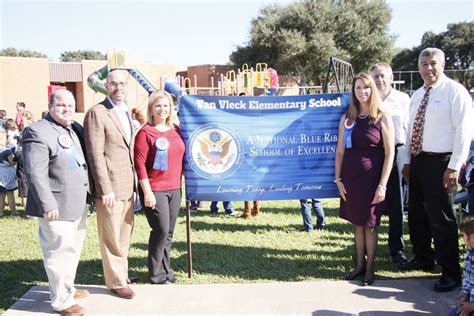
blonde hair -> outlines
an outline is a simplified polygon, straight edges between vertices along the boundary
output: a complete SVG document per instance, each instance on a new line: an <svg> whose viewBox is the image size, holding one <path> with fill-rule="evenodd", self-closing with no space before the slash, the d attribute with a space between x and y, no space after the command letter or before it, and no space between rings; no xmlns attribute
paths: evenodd
<svg viewBox="0 0 474 316"><path fill-rule="evenodd" d="M371 89L371 93L369 99L369 110L368 114L370 118L370 123L374 124L378 121L380 117L384 112L381 99L378 92L377 87L374 80L370 74L366 73L360 73L353 78L350 103L349 108L347 115L347 118L352 121L355 121L357 117L360 113L360 103L357 98L355 94L355 85L357 80L361 80L365 86Z"/></svg>
<svg viewBox="0 0 474 316"><path fill-rule="evenodd" d="M175 108L173 100L170 94L165 91L159 90L157 90L150 95L147 110L147 123L151 125L154 125L152 110L155 101L161 99L168 99L170 108L169 111L169 115L166 120L165 124L169 127L173 128L173 122L175 121L176 117L176 113L174 109Z"/></svg>

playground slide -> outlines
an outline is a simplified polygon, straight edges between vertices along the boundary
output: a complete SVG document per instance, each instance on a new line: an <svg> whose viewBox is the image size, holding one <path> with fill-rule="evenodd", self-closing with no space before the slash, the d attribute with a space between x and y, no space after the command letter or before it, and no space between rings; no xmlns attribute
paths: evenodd
<svg viewBox="0 0 474 316"><path fill-rule="evenodd" d="M107 90L104 85L104 81L108 73L107 65L96 71L89 76L87 80L89 86L93 91L101 93L105 95L108 94ZM127 70L132 77L150 94L157 90L150 81L143 76L139 70L135 69L123 69ZM183 96L187 94L178 84L175 78L171 77L165 79L165 83L164 90L175 96L178 100Z"/></svg>
<svg viewBox="0 0 474 316"><path fill-rule="evenodd" d="M108 73L107 65L97 71L91 74L87 79L88 85L93 91L101 93L107 95L108 93L104 85L104 81ZM139 70L135 69L123 69L128 71L131 76L150 94L157 90L142 74L141 74Z"/></svg>
<svg viewBox="0 0 474 316"><path fill-rule="evenodd" d="M107 95L108 93L105 87L103 82L106 77L108 73L108 71L107 66L105 66L99 70L96 71L90 75L89 76L87 80L88 85L93 91L102 93L103 94Z"/></svg>
<svg viewBox="0 0 474 316"><path fill-rule="evenodd" d="M139 70L135 69L128 69L129 74L150 94L156 91L157 89L152 85L150 81L149 81L141 74Z"/></svg>

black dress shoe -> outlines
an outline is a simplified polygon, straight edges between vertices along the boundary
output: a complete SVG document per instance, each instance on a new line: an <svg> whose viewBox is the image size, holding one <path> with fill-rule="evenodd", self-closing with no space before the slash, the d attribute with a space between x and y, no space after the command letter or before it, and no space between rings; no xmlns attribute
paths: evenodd
<svg viewBox="0 0 474 316"><path fill-rule="evenodd" d="M127 280L127 284L137 283L141 280L137 277L129 277Z"/></svg>
<svg viewBox="0 0 474 316"><path fill-rule="evenodd" d="M165 280L157 281L152 281L151 279L150 283L153 284L164 285L168 283L168 281L166 278Z"/></svg>
<svg viewBox="0 0 474 316"><path fill-rule="evenodd" d="M434 285L434 290L438 292L447 292L451 291L460 286L461 286L461 282L460 278L458 278L447 276L442 276Z"/></svg>
<svg viewBox="0 0 474 316"><path fill-rule="evenodd" d="M395 253L393 253L391 254L393 263L397 263L401 265L404 264L406 264L408 262L407 258L404 252L403 251L399 251Z"/></svg>
<svg viewBox="0 0 474 316"><path fill-rule="evenodd" d="M344 280L350 281L348 280L353 280L360 275L364 274L365 273L365 269L361 269L363 270L354 270L350 273L346 275L345 274Z"/></svg>
<svg viewBox="0 0 474 316"><path fill-rule="evenodd" d="M400 264L399 268L401 272L402 271L411 271L415 270L430 271L434 270L434 264L426 264L422 263L415 259L412 259L412 260L403 264Z"/></svg>

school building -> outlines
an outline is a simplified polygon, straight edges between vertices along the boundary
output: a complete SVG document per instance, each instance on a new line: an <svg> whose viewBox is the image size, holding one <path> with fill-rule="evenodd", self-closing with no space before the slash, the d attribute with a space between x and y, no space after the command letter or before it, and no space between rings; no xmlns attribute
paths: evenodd
<svg viewBox="0 0 474 316"><path fill-rule="evenodd" d="M42 111L48 111L48 100L50 93L59 87L64 87L74 94L76 101L76 120L82 122L84 115L90 107L104 99L105 95L94 91L88 86L87 80L90 75L107 65L107 60L84 60L79 63L50 62L45 58L0 57L0 109L7 110L7 117L14 117L16 113L16 103L20 101L25 102L27 110L32 112L37 119L41 118ZM210 86L211 77L217 81L220 76L232 68L231 66L221 65L205 65L191 66L187 69L181 70L172 64L134 63L130 68L136 68L157 89L162 88L163 78L174 77L178 74L184 77L194 78L197 74L198 86ZM148 100L148 93L134 78L130 76L128 90L128 103L131 108L136 107L145 112Z"/></svg>

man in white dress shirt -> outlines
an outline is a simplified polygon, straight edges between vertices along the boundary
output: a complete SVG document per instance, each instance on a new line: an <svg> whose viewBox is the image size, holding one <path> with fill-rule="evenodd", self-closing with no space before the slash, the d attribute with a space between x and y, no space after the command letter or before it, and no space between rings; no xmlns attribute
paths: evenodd
<svg viewBox="0 0 474 316"><path fill-rule="evenodd" d="M453 203L456 192L460 168L467 158L471 139L472 115L471 99L467 90L460 84L444 75L445 58L443 52L436 48L426 48L420 53L418 61L419 72L424 82L424 86L418 89L411 98L411 103L405 161L402 174L409 180L409 203L408 220L414 259L402 266L402 270L433 270L435 261L443 268L441 277L434 285L434 290L442 292L453 290L461 284L461 273L459 263L458 230ZM434 251L431 246L432 239L434 243Z"/></svg>
<svg viewBox="0 0 474 316"><path fill-rule="evenodd" d="M376 84L385 109L390 113L394 124L396 152L394 162L387 185L387 191L386 195L387 207L386 213L389 217L389 233L388 244L390 253L392 258L395 263L404 264L407 260L404 252L403 229L403 213L401 177L401 170L403 165L402 160L407 131L410 102L409 96L391 87L393 80L393 75L391 66L387 63L383 62L379 62L372 67L370 72Z"/></svg>

